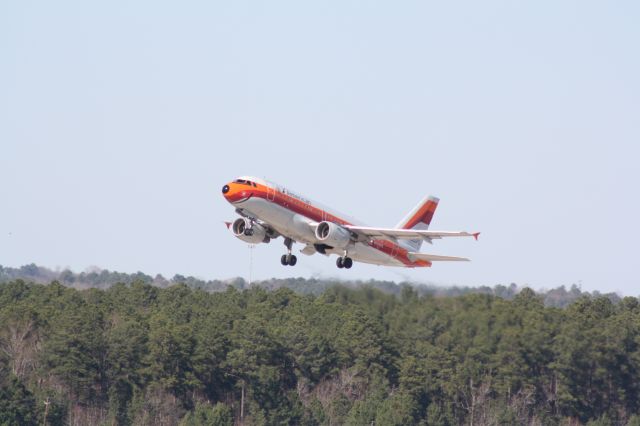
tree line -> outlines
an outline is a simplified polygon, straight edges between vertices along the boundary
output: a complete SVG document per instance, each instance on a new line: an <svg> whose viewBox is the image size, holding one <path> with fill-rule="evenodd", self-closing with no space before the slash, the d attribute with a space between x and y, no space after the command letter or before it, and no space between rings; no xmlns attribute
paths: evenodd
<svg viewBox="0 0 640 426"><path fill-rule="evenodd" d="M140 272L130 274L93 267L84 272L77 273L68 269L56 270L32 264L16 268L0 266L0 283L21 279L25 281L45 284L56 281L68 287L79 289L95 288L106 289L117 283L130 284L134 282L141 282L162 288L166 288L177 284L183 284L193 289L200 289L211 292L225 291L229 286L242 290L251 286L241 277L225 280L206 280L196 277L177 274L170 278L166 278L160 274L153 276ZM484 285L475 287L463 286L441 286L433 284L403 282L399 284L391 281L374 280L362 281L341 281L330 279L293 277L282 279L273 279L254 281L253 284L269 290L287 288L302 294L320 295L331 287L340 286L355 289L364 286L377 289L385 293L399 296L403 286L411 285L419 296L454 297L474 293L492 295L512 301L522 288L514 283L507 285L498 284L492 287ZM550 289L536 291L543 299L545 306L565 307L581 297L605 297L617 304L622 298L616 293L601 294L597 291L590 292L582 290L578 284L571 284L568 289L565 285Z"/></svg>
<svg viewBox="0 0 640 426"><path fill-rule="evenodd" d="M209 292L182 284L160 288L141 281L115 284L107 289L76 290L55 282L44 285L15 280L0 285L0 424L271 425L438 425L559 424L640 425L640 305L637 298L626 297L615 303L606 297L581 297L564 309L544 306L543 297L526 288L509 300L494 295L471 293L455 297L420 296L413 287L404 285L397 296L366 286L354 289L334 285L318 296L300 294L284 287L271 292L261 287L239 290L231 285L223 292Z"/></svg>

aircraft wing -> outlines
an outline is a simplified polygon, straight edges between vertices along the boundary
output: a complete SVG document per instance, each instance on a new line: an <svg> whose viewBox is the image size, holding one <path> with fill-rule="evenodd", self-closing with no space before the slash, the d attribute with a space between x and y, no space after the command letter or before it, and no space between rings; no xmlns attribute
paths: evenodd
<svg viewBox="0 0 640 426"><path fill-rule="evenodd" d="M381 228L354 226L346 225L345 228L362 236L370 238L401 239L423 239L427 241L449 237L473 237L477 240L480 233L479 232L471 233L464 231L435 231L427 230L405 229Z"/></svg>
<svg viewBox="0 0 640 426"><path fill-rule="evenodd" d="M447 256L435 255L423 253L409 252L408 257L412 260L425 260L430 262L437 261L470 261L470 259L461 257Z"/></svg>

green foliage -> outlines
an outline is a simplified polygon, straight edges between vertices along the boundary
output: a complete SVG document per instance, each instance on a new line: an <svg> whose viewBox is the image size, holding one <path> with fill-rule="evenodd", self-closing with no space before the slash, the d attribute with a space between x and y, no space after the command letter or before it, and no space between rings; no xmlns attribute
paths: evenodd
<svg viewBox="0 0 640 426"><path fill-rule="evenodd" d="M193 411L187 413L180 423L180 426L233 426L233 418L232 413L229 407L222 403L218 403L213 406L202 403L198 403Z"/></svg>
<svg viewBox="0 0 640 426"><path fill-rule="evenodd" d="M192 335L193 329L187 325L177 325L163 315L151 317L149 335L147 361L149 377L163 388L171 392L188 406L188 393L200 384L194 374L193 363L193 358L195 347L195 340Z"/></svg>
<svg viewBox="0 0 640 426"><path fill-rule="evenodd" d="M626 424L626 426L640 426L640 415L632 415L628 420Z"/></svg>
<svg viewBox="0 0 640 426"><path fill-rule="evenodd" d="M607 415L602 415L602 416L596 419L591 420L586 423L587 426L612 426L614 425Z"/></svg>
<svg viewBox="0 0 640 426"><path fill-rule="evenodd" d="M345 424L354 426L363 425L369 425L375 422L377 413L380 406L386 397L386 384L373 382L364 398L359 400L354 403L345 420Z"/></svg>
<svg viewBox="0 0 640 426"><path fill-rule="evenodd" d="M33 395L16 376L4 376L0 374L0 425L36 425L36 402Z"/></svg>
<svg viewBox="0 0 640 426"><path fill-rule="evenodd" d="M18 268L4 267L0 264L0 283L22 280L36 283L45 284L56 281L68 286L81 289L90 287L104 289L123 284L131 285L140 284L164 288L179 284L190 288L214 292L224 291L229 288L244 290L247 283L240 277L230 280L212 280L206 281L191 276L187 277L177 274L169 280L158 274L154 278L141 272L129 274L105 270L95 270L87 272L75 273L69 270L56 271L33 264ZM468 294L483 294L495 296L507 300L512 300L520 291L516 284L512 283L508 286L498 284L492 288L487 286L475 287L442 287L430 285L407 283L398 284L388 281L370 280L365 282L359 281L343 281L296 278L275 279L253 282L268 290L276 290L282 288L290 289L300 294L311 295L321 295L337 288L345 287L349 289L364 289L375 290L399 297L401 301L407 302L409 297L433 296L438 297L457 297ZM605 297L614 302L620 301L620 297L615 293L601 294L596 291L590 293L582 290L574 284L568 289L563 286L540 293L538 297L547 306L564 308L583 296L596 298Z"/></svg>
<svg viewBox="0 0 640 426"><path fill-rule="evenodd" d="M330 401L326 410L328 416L330 420L330 424L343 424L351 408L351 402L346 396L342 394L338 394L335 398Z"/></svg>
<svg viewBox="0 0 640 426"><path fill-rule="evenodd" d="M88 304L77 294L69 294L69 298L65 302L65 308L52 318L55 324L49 328L42 355L43 368L66 385L70 397L85 401L104 397L105 385L105 362L106 346L103 332L105 325L101 311Z"/></svg>
<svg viewBox="0 0 640 426"><path fill-rule="evenodd" d="M38 403L40 406L39 412L40 414L38 424L45 424L51 426L62 426L67 425L68 415L68 399L52 390L48 390L43 394L39 394Z"/></svg>
<svg viewBox="0 0 640 426"><path fill-rule="evenodd" d="M625 298L616 304L608 297L586 297L576 288L564 293L578 299L564 309L548 307L548 299L530 290L503 286L453 297L437 297L420 289L388 283L367 284L357 289L331 285L319 296L304 295L282 287L271 292L258 286L244 291L230 285L224 292L206 292L187 277L173 277L182 284L160 288L149 284L155 281L139 275L137 279L109 285L108 289L73 290L57 282L45 286L16 280L0 285L0 424L43 424L46 407L47 424L141 424L226 425L243 424L347 425L564 424L640 424L640 304L636 298ZM82 279L111 280L115 275L88 272ZM64 283L79 283L80 276L64 272ZM41 268L29 266L23 273L46 275ZM297 286L304 282L293 278L286 285Z"/></svg>
<svg viewBox="0 0 640 426"><path fill-rule="evenodd" d="M376 420L374 424L384 426L401 426L415 424L418 407L414 399L409 394L403 393L398 393L390 396L381 403L376 413Z"/></svg>

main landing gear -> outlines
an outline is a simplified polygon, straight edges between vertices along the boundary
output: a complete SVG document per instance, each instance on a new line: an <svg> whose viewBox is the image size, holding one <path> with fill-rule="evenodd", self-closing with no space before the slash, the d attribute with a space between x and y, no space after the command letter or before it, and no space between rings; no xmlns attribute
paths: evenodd
<svg viewBox="0 0 640 426"><path fill-rule="evenodd" d="M338 257L337 261L336 262L337 267L341 269L344 268L349 269L351 268L353 264L353 260L349 257L345 255L344 257Z"/></svg>
<svg viewBox="0 0 640 426"><path fill-rule="evenodd" d="M285 266L294 266L297 262L297 258L295 255L289 254L285 254L281 256L281 264Z"/></svg>
<svg viewBox="0 0 640 426"><path fill-rule="evenodd" d="M291 253L293 241L291 238L285 238L284 243L287 248L287 254L282 255L281 260L281 264L284 266L294 266L297 262L297 257Z"/></svg>

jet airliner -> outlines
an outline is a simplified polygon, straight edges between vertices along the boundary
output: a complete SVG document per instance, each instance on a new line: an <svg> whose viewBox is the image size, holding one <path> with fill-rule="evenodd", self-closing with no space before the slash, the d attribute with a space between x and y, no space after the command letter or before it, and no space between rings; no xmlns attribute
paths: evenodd
<svg viewBox="0 0 640 426"><path fill-rule="evenodd" d="M307 255L318 253L325 255L338 254L336 264L338 268L351 268L354 261L378 265L408 267L430 267L434 261L469 261L467 258L420 253L420 249L423 241L430 243L435 239L450 237L474 237L477 241L479 232L472 233L461 231L433 231L428 228L439 202L438 198L431 196L424 198L395 228L380 228L364 226L355 220L325 207L282 186L252 176L242 176L224 185L221 193L241 217L232 222L225 222L234 236L250 244L266 243L282 235L287 251L281 258L281 264L293 266L298 262L292 251L293 242L304 244L301 252Z"/></svg>

